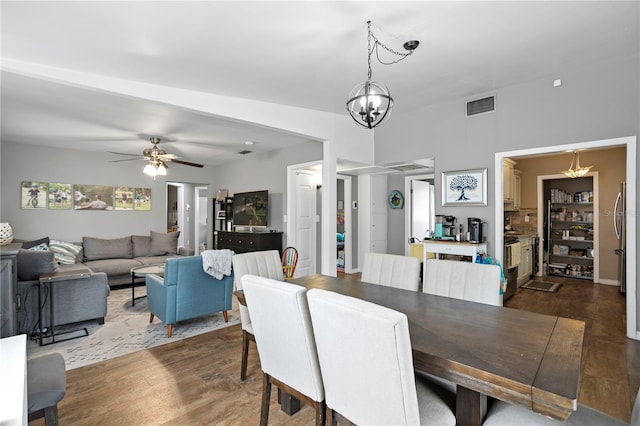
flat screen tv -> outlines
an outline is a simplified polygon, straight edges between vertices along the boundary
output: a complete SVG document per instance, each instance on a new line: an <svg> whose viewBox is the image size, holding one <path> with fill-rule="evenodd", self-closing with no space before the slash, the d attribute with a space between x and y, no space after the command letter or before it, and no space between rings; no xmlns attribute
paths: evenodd
<svg viewBox="0 0 640 426"><path fill-rule="evenodd" d="M262 190L256 191L239 193L235 193L233 199L233 227L267 228L268 222L268 190Z"/></svg>

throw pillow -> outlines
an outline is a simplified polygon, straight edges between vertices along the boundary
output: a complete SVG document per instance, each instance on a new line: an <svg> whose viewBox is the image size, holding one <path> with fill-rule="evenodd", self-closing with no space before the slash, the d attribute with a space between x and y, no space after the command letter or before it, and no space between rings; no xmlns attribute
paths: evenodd
<svg viewBox="0 0 640 426"><path fill-rule="evenodd" d="M150 232L151 238L150 256L175 255L177 254L177 250L178 238L181 231L177 231L169 233L159 233L152 231Z"/></svg>
<svg viewBox="0 0 640 426"><path fill-rule="evenodd" d="M133 247L133 258L142 257L148 257L150 254L151 240L150 236L141 236L133 235L131 236Z"/></svg>
<svg viewBox="0 0 640 426"><path fill-rule="evenodd" d="M57 272L59 271L58 265L55 261L54 253L49 251L32 251L20 249L17 256L17 273L19 281L30 281L39 279L40 274L44 273Z"/></svg>
<svg viewBox="0 0 640 426"><path fill-rule="evenodd" d="M56 240L51 240L49 246L49 250L52 251L57 262L61 264L72 264L79 263L78 259L82 260L82 257L80 255L82 250L82 246L75 244L67 242Z"/></svg>
<svg viewBox="0 0 640 426"><path fill-rule="evenodd" d="M29 248L26 250L33 251L48 251L49 249L48 245L46 243L42 243L40 244Z"/></svg>
<svg viewBox="0 0 640 426"><path fill-rule="evenodd" d="M122 258L131 259L133 256L133 251L131 241L131 236L115 239L104 239L89 237L83 237L84 260L88 261L105 259Z"/></svg>
<svg viewBox="0 0 640 426"><path fill-rule="evenodd" d="M48 246L50 241L49 237L45 237L38 240L31 241L27 241L23 242L21 247L24 249L29 249L33 247L40 246L41 244L45 244Z"/></svg>

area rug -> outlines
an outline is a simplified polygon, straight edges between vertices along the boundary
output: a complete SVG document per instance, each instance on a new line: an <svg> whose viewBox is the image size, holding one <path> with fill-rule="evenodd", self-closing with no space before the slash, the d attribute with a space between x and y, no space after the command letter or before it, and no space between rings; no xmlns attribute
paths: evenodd
<svg viewBox="0 0 640 426"><path fill-rule="evenodd" d="M150 325L146 298L137 299L134 307L131 303L131 288L124 288L110 291L105 324L101 325L94 321L68 326L56 327L56 333L73 330L86 327L90 335L39 347L36 340L29 340L27 346L27 354L29 358L57 351L64 357L67 371L72 369L161 345L240 323L240 319L236 297L233 298L233 308L229 313L229 321L225 323L222 312L190 320L179 322L173 326L172 338L167 337L166 325L157 318ZM144 295L147 290L143 287L136 287L136 297ZM59 337L63 339L75 335L68 334Z"/></svg>
<svg viewBox="0 0 640 426"><path fill-rule="evenodd" d="M561 287L562 283L543 281L535 280L531 280L521 286L523 288L534 290L550 292L556 292Z"/></svg>

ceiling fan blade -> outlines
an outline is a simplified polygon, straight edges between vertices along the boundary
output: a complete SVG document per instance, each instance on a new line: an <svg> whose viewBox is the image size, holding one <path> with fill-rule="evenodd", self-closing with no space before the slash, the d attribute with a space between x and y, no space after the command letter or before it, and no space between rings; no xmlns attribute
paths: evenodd
<svg viewBox="0 0 640 426"><path fill-rule="evenodd" d="M166 154L162 154L158 155L158 157L164 160L172 160L178 158L175 154L171 154L165 153Z"/></svg>
<svg viewBox="0 0 640 426"><path fill-rule="evenodd" d="M109 151L110 154L122 155L133 156L140 157L140 154L131 154L127 153L115 152Z"/></svg>
<svg viewBox="0 0 640 426"><path fill-rule="evenodd" d="M148 161L148 158L138 156L138 158L131 158L115 160L111 160L108 162L117 162L134 161L144 160Z"/></svg>
<svg viewBox="0 0 640 426"><path fill-rule="evenodd" d="M205 167L201 164L174 159L168 159L166 160L175 163L182 164L195 167L201 168Z"/></svg>

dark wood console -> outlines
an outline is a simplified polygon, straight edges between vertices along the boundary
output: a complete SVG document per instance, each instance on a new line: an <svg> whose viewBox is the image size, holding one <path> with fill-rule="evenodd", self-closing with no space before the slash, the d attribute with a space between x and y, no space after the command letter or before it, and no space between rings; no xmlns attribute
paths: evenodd
<svg viewBox="0 0 640 426"><path fill-rule="evenodd" d="M282 240L283 232L241 232L217 231L217 249L230 249L237 253L242 253L269 250L278 250L281 255L282 251Z"/></svg>

